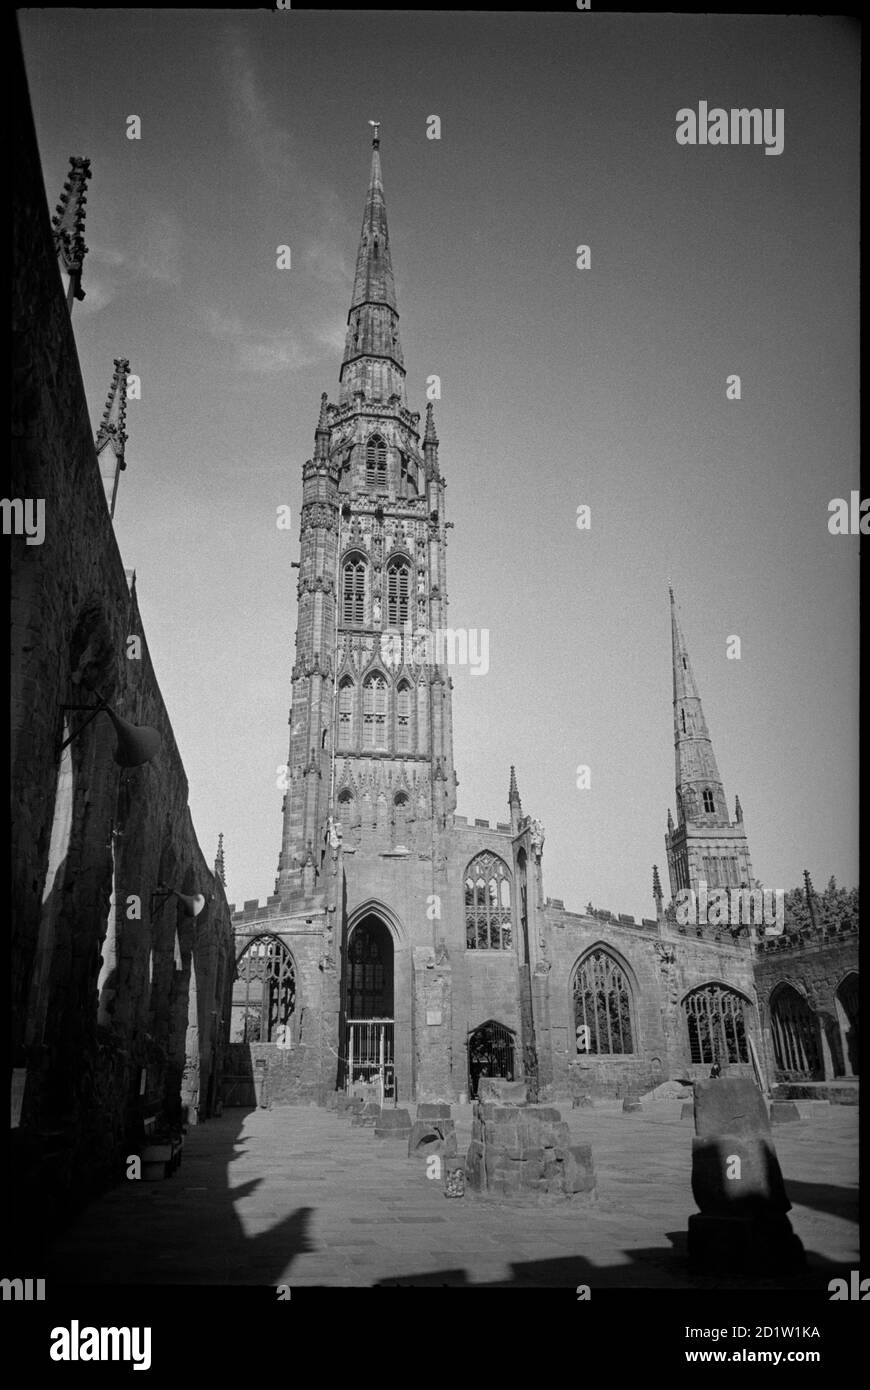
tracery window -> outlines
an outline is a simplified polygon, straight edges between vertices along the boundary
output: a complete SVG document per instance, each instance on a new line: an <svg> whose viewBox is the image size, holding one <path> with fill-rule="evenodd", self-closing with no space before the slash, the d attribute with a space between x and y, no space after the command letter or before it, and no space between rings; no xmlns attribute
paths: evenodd
<svg viewBox="0 0 870 1390"><path fill-rule="evenodd" d="M509 950L512 945L511 910L511 877L506 864L496 855L485 851L473 859L467 867L465 882L466 949L482 949Z"/></svg>
<svg viewBox="0 0 870 1390"><path fill-rule="evenodd" d="M596 948L578 964L574 982L574 1008L577 1050L592 1055L625 1055L634 1053L631 992L625 972L615 957L603 948Z"/></svg>
<svg viewBox="0 0 870 1390"><path fill-rule="evenodd" d="M369 677L365 682L363 696L363 748L370 750L387 748L388 688L386 678L378 673Z"/></svg>
<svg viewBox="0 0 870 1390"><path fill-rule="evenodd" d="M749 1061L744 998L736 992L718 984L708 984L692 991L682 1003L686 1021L691 1061L695 1063L736 1063Z"/></svg>
<svg viewBox="0 0 870 1390"><path fill-rule="evenodd" d="M409 682L403 681L399 684L397 691L396 710L396 748L399 753L412 752L412 724L411 720L412 700L412 692Z"/></svg>
<svg viewBox="0 0 870 1390"><path fill-rule="evenodd" d="M391 561L387 570L387 622L389 627L401 627L409 617L410 588L410 566L405 559Z"/></svg>
<svg viewBox="0 0 870 1390"><path fill-rule="evenodd" d="M366 612L366 563L362 556L352 555L345 560L343 568L342 607L342 620L345 625L359 627L364 625Z"/></svg>
<svg viewBox="0 0 870 1390"><path fill-rule="evenodd" d="M275 1042L288 1046L290 1023L295 1010L296 986L292 956L286 946L275 936L262 936L254 939L239 957L232 999L232 1040L244 1042Z"/></svg>
<svg viewBox="0 0 870 1390"><path fill-rule="evenodd" d="M703 792L703 807L705 812L711 812L715 811L715 805L714 794L710 788L705 788Z"/></svg>
<svg viewBox="0 0 870 1390"><path fill-rule="evenodd" d="M355 719L356 687L350 676L345 676L341 681L339 686L338 719L338 745L343 748L349 748L353 746L355 741Z"/></svg>
<svg viewBox="0 0 870 1390"><path fill-rule="evenodd" d="M387 483L387 466L386 443L382 436L374 433L368 440L366 448L366 485L385 492Z"/></svg>

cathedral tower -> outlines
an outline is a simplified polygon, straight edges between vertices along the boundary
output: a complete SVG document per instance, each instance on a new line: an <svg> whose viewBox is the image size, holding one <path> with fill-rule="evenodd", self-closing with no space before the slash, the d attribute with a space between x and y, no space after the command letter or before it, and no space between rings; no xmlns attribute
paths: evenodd
<svg viewBox="0 0 870 1390"><path fill-rule="evenodd" d="M677 825L668 811L668 830L665 838L672 897L681 889L692 888L697 894L700 879L709 887L756 887L738 798L733 823L730 819L724 791L680 621L674 594L670 587Z"/></svg>
<svg viewBox="0 0 870 1390"><path fill-rule="evenodd" d="M432 406L428 406L423 439L419 432L420 415L406 408L405 378L379 150L379 125L374 126L370 175L357 256L337 405L322 396L313 458L304 464L296 647L282 847L276 892L283 894L318 884L331 831L352 851L433 853L433 837L448 827L455 807L450 680L438 634L446 624L446 557L444 492Z"/></svg>

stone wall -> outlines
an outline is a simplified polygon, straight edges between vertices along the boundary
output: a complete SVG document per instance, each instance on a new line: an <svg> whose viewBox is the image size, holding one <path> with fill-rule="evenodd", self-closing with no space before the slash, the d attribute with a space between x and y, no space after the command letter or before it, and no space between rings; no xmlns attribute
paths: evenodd
<svg viewBox="0 0 870 1390"><path fill-rule="evenodd" d="M721 940L658 929L656 922L636 925L573 914L549 902L541 914L548 966L545 976L550 1012L553 1079L550 1095L588 1094L592 1096L617 1096L649 1091L666 1079L683 1076L707 1076L710 1065L692 1063L682 1004L687 993L701 985L714 982L731 987L744 996L750 1027L759 1041L752 958L747 944L734 944L727 932ZM577 1054L572 989L576 965L590 951L602 946L621 964L631 991L634 1053L622 1056L596 1056ZM729 1074L750 1073L751 1064L732 1063Z"/></svg>
<svg viewBox="0 0 870 1390"><path fill-rule="evenodd" d="M232 955L231 929L224 891L200 852L188 810L186 778L149 655L132 574L125 573L105 501L71 325L56 262L32 119L22 84L15 155L13 315L14 361L12 497L44 500L45 533L42 545L11 535L11 660L12 920L10 953L13 1050L16 1090L23 1095L19 1126L14 1131L17 1204L30 1215L29 1242L38 1243L40 1221L47 1226L119 1172L124 1156L138 1144L145 1112L179 1123L185 1101L196 1119L208 1113L221 1063ZM114 762L115 732L106 714L63 713L62 705L93 706L98 691L126 721L158 730L162 746L152 762L123 770ZM159 881L209 899L198 919L186 917L178 899L153 899ZM141 651L131 657L130 635L139 638ZM118 345L106 343L107 362Z"/></svg>
<svg viewBox="0 0 870 1390"><path fill-rule="evenodd" d="M771 997L780 985L790 985L806 1003L818 1021L820 1048L825 1079L857 1074L858 1060L857 1030L850 1027L838 991L849 976L858 972L858 925L839 928L791 933L763 942L755 956L755 972L769 1078L773 1081L790 1080L791 1074L778 1067L773 1046L770 1015Z"/></svg>

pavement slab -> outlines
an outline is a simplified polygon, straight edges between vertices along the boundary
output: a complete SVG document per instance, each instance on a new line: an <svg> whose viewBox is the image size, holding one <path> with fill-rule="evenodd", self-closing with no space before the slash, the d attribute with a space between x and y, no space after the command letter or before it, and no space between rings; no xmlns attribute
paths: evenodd
<svg viewBox="0 0 870 1390"><path fill-rule="evenodd" d="M47 1277L69 1284L233 1284L362 1287L398 1282L437 1285L653 1287L819 1287L858 1264L857 1205L858 1108L819 1105L773 1135L792 1206L791 1223L807 1250L807 1270L786 1286L770 1280L727 1281L689 1275L685 1252L688 1217L696 1210L691 1191L691 1125L680 1122L680 1102L660 1102L635 1113L597 1107L563 1111L574 1143L592 1143L599 1201L545 1206L475 1196L446 1201L440 1182L426 1179L426 1164L408 1158L404 1145L378 1143L371 1129L352 1127L347 1117L311 1106L228 1111L187 1135L182 1166L172 1178L152 1185L125 1179L90 1204L58 1240L49 1257ZM470 1139L470 1107L456 1107L460 1154Z"/></svg>

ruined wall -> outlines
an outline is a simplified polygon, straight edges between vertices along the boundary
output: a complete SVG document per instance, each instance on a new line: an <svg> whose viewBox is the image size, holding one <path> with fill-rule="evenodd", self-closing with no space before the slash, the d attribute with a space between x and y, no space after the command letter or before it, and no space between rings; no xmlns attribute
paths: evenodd
<svg viewBox="0 0 870 1390"><path fill-rule="evenodd" d="M282 1046L268 1041L249 1042L235 1041L230 1048L225 1083L227 1104L262 1103L263 1095L270 1104L289 1104L316 1101L324 1103L326 1090L334 1089L338 1035L338 980L330 934L331 919L323 893L306 897L300 892L282 902L277 894L262 904L250 899L240 911L231 906L234 935L232 978L236 977L239 960L255 938L274 935L290 953L295 984L294 1010ZM238 987L234 997L242 1000Z"/></svg>
<svg viewBox="0 0 870 1390"><path fill-rule="evenodd" d="M608 921L569 912L549 901L543 913L549 965L546 978L551 1021L553 1096L577 1091L595 1096L615 1096L650 1090L662 1081L677 1076L708 1076L710 1065L692 1063L682 1004L686 994L699 985L715 982L733 988L747 999L746 1016L750 1030L759 1039L751 958L748 946L721 939L660 930L655 922L631 926L626 922ZM610 951L622 967L631 989L634 1053L622 1056L580 1055L577 1051L572 987L575 968L585 954L600 946ZM751 1065L736 1063L729 1066L729 1074L748 1072Z"/></svg>
<svg viewBox="0 0 870 1390"><path fill-rule="evenodd" d="M189 1098L209 1096L223 1043L231 932L223 888L210 872L197 843L187 805L187 782L144 638L133 579L125 574L106 506L72 330L57 268L32 121L24 92L16 128L13 303L13 459L10 496L44 500L44 543L29 546L24 536L10 536L12 617L11 662L12 919L10 956L14 1069L23 1109L14 1135L19 1203L47 1225L113 1176L136 1143L145 1109L179 1120L185 1071ZM106 714L63 713L62 705L94 705L96 690L130 723L152 725L162 737L160 752L145 766L123 770L114 762L115 732ZM177 900L151 904L158 880L211 899L197 921L184 917ZM140 638L141 651L131 660L128 636ZM63 753L62 740L83 729ZM191 961L195 961L196 989L191 995Z"/></svg>
<svg viewBox="0 0 870 1390"><path fill-rule="evenodd" d="M818 1019L820 1045L825 1079L858 1074L857 1023L848 1018L842 1003L842 986L848 977L858 972L858 926L851 923L845 926L788 933L763 943L755 954L755 972L769 1078L776 1081L788 1079L791 1075L778 1067L772 1042L770 1012L771 996L780 984L792 986Z"/></svg>

